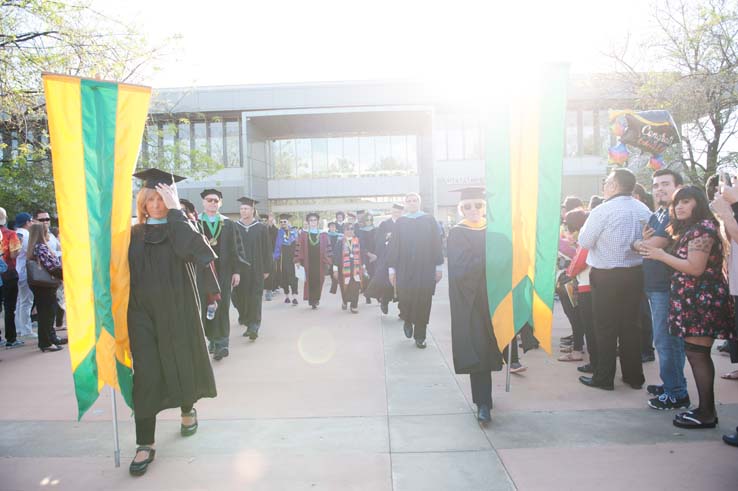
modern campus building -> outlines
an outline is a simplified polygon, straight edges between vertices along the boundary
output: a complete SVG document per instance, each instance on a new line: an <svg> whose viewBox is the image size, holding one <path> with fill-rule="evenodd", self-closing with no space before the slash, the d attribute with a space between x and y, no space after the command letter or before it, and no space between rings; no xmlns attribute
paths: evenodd
<svg viewBox="0 0 738 491"><path fill-rule="evenodd" d="M223 213L235 214L238 210L237 198L244 195L258 199L260 212L292 212L300 216L309 211L319 211L331 217L336 210L368 209L381 214L408 192L417 192L422 196L424 208L443 220L455 220L458 196L452 189L484 183L484 123L486 108L472 100L463 86L444 92L418 82L373 81L207 87L156 90L141 153L141 163L166 167L176 158L187 175L187 167L208 158L224 165L216 174L195 180L190 179L179 185L180 195L200 205L198 193L206 187L216 187L224 193ZM607 109L626 107L628 99L602 77L572 77L568 94L563 186L562 195L575 194L585 198L598 193L607 166L607 149L612 143L608 130Z"/></svg>

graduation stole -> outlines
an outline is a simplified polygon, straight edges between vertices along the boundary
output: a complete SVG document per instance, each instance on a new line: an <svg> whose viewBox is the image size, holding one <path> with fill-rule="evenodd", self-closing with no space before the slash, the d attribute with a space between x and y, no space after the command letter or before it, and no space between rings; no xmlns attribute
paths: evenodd
<svg viewBox="0 0 738 491"><path fill-rule="evenodd" d="M344 284L348 284L350 282L351 274L351 254L353 254L354 274L354 278L357 282L361 280L361 258L359 240L357 237L352 237L351 239L345 238L342 247L342 254L343 272Z"/></svg>
<svg viewBox="0 0 738 491"><path fill-rule="evenodd" d="M222 231L224 218L222 215L218 214L216 217L217 219L215 223L211 223L208 216L204 213L200 213L200 219L204 233L206 226L210 233L211 237L209 240L210 246L216 246L218 242L218 239Z"/></svg>
<svg viewBox="0 0 738 491"><path fill-rule="evenodd" d="M288 246L292 244L296 238L296 234L294 233L294 229L290 229L286 231L282 228L280 228L278 234L278 241L279 247L284 246Z"/></svg>

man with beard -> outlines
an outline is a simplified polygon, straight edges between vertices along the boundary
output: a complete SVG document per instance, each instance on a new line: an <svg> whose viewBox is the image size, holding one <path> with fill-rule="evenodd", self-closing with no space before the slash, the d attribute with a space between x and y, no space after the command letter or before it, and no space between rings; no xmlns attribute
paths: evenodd
<svg viewBox="0 0 738 491"><path fill-rule="evenodd" d="M669 303L672 270L662 262L646 258L643 261L643 272L644 288L650 307L654 343L658 354L659 370L662 384L647 386L647 390L653 397L647 402L650 408L662 410L689 408L691 403L687 390L687 384L684 371L686 357L683 338L669 334L668 325ZM669 210L674 193L683 186L683 177L678 173L670 169L661 169L653 173L652 182L652 192L659 208L651 215L646 230L647 239L635 241L631 248L637 251L645 244L661 248L668 246L671 239L667 230L670 221Z"/></svg>
<svg viewBox="0 0 738 491"><path fill-rule="evenodd" d="M404 332L407 338L414 338L417 347L423 350L426 346L426 333L436 283L441 280L444 261L440 234L437 223L433 216L420 210L421 200L417 193L408 193L405 198L405 214L396 222L396 229L389 244L388 267L389 280L397 289L403 312Z"/></svg>
<svg viewBox="0 0 738 491"><path fill-rule="evenodd" d="M318 230L319 214L310 212L307 216L307 230L303 230L299 235L297 247L295 254L295 262L304 268L305 274L305 280L303 288L303 298L308 302L312 309L317 309L320 301L324 280L327 272L331 270L333 262L331 255L330 242L327 233Z"/></svg>
<svg viewBox="0 0 738 491"><path fill-rule="evenodd" d="M273 259L275 263L275 286L283 289L286 296L284 303L296 306L298 303L297 297L298 291L298 282L295 271L294 257L298 234L296 229L290 226L290 219L292 215L288 214L279 214L280 224L273 252ZM294 299L290 300L290 295L294 295Z"/></svg>
<svg viewBox="0 0 738 491"><path fill-rule="evenodd" d="M272 271L272 254L267 227L256 219L256 210L255 205L259 202L247 197L242 197L238 199L240 203L240 219L236 222L240 240L244 248L246 263L242 268L240 283L233 291L232 301L239 313L239 324L247 326L247 330L243 335L249 337L252 341L257 338L261 323L262 305L262 292L264 288L264 281Z"/></svg>
<svg viewBox="0 0 738 491"><path fill-rule="evenodd" d="M240 279L240 273L244 263L244 253L238 242L238 237L235 224L225 216L220 214L219 210L222 205L222 193L215 189L206 189L200 193L203 200L203 207L205 211L199 215L200 228L216 255L215 268L221 291L221 305L215 313L213 318L209 320L206 308L202 309L203 322L206 334L209 341L209 352L213 354L214 360L219 361L228 356L230 327L229 310L232 288L238 286ZM202 306L207 305L207 300L204 296L206 288L201 288L200 294Z"/></svg>

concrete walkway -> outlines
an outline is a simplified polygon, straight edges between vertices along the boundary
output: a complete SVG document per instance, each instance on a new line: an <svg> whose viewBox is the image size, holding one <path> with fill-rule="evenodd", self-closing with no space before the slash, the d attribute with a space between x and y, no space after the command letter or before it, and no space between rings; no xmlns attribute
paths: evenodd
<svg viewBox="0 0 738 491"><path fill-rule="evenodd" d="M738 424L738 382L716 380L721 428L690 432L671 426L673 414L646 408L647 392L634 390L617 381L614 393L588 389L577 382L576 363L560 363L539 349L522 356L529 371L513 377L512 392L504 393L504 373L495 374L493 422L485 430L476 423L467 376L453 374L446 279L435 296L427 350L419 350L404 336L393 305L388 316L382 316L377 304L361 305L358 316L340 310L340 299L325 292L320 310L284 305L282 294L265 303L263 329L256 343L242 337L243 328L233 328L230 357L214 365L219 397L197 403L201 429L189 439L180 438L178 410L162 412L157 427L157 458L143 478L131 478L126 470L135 449L134 427L130 412L118 396L123 465L115 469L112 457L111 403L107 387L82 422L78 423L68 353L40 353L29 340L26 347L0 351L0 371L3 389L0 398L0 490L61 489L207 490L429 490L564 489L575 490L670 489L736 489L738 480L738 449L722 444L720 436ZM553 338L568 334L568 325L557 305ZM731 369L728 358L714 354L718 374ZM645 364L649 384L658 382L656 363ZM696 401L692 378L687 372L692 398Z"/></svg>

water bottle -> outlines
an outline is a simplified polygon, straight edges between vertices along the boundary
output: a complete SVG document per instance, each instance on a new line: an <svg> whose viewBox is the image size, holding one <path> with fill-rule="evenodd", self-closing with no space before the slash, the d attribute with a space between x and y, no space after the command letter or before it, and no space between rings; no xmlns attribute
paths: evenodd
<svg viewBox="0 0 738 491"><path fill-rule="evenodd" d="M213 302L207 306L206 318L209 320L213 320L214 319L218 304L216 303L218 302Z"/></svg>

